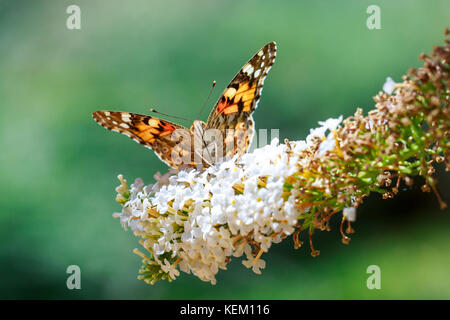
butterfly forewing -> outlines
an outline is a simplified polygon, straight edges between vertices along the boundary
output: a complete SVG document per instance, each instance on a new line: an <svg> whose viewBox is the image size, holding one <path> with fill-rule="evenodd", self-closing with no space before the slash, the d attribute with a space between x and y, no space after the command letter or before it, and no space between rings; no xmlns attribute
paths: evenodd
<svg viewBox="0 0 450 320"><path fill-rule="evenodd" d="M152 149L159 157L163 161L171 167L178 168L180 164L181 158L185 158L191 154L191 145L190 141L192 136L191 132L186 128L180 125L164 120L146 115L126 112L106 111L97 111L93 113L94 119L101 125L107 129L121 133L129 137L148 148ZM188 165L191 161L190 157L187 163Z"/></svg>
<svg viewBox="0 0 450 320"><path fill-rule="evenodd" d="M211 112L208 118L207 127L217 129L221 131L226 143L224 143L224 155L230 157L236 154L242 155L247 151L252 139L254 131L254 123L252 117L252 113L256 108L260 98L265 79L276 58L276 46L275 42L270 42L258 51L241 69L236 75L224 91ZM233 148L225 147L231 144L234 146Z"/></svg>

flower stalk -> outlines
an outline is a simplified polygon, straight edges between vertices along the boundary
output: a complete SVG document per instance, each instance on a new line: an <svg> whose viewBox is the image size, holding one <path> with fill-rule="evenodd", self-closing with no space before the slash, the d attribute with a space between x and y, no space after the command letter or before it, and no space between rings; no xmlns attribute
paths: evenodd
<svg viewBox="0 0 450 320"><path fill-rule="evenodd" d="M347 245L354 230L350 224L356 220L356 210L366 197L375 192L381 194L383 199L393 198L400 190L402 185L409 187L415 182L421 181L423 192L433 191L442 210L447 207L437 188L435 167L441 163L449 170L450 145L449 140L450 111L449 107L450 85L450 43L447 39L444 46L435 47L430 55L420 55L424 67L410 70L399 84L389 78L384 87L385 92L379 92L374 98L376 105L365 117L359 108L353 116L319 122L320 127L311 130L305 141L287 141L281 145L276 139L269 145L203 170L177 171L172 170L166 175L156 175L157 183L147 186L138 178L130 187L121 175L116 199L122 206L122 211L114 216L119 217L124 228L130 227L146 251L133 250L144 260L139 278L150 284L166 279L172 281L182 272L195 274L199 279L216 284L215 276L234 257L245 257L242 264L260 274L266 263L261 257L272 245L293 234L294 248L301 248L300 233L307 232L312 257L320 254L313 244L313 235L316 230L330 230L329 220L339 212L343 213L339 232Z"/></svg>

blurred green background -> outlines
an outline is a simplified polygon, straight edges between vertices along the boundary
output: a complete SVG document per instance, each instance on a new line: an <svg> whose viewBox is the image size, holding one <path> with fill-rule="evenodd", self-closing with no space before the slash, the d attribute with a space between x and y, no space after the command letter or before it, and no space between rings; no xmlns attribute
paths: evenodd
<svg viewBox="0 0 450 320"><path fill-rule="evenodd" d="M264 256L268 266L259 277L236 260L218 274L215 287L184 273L173 283L162 282L150 286L136 279L141 260L131 252L139 244L130 231L124 232L111 214L121 208L114 200L118 174L122 173L130 182L140 176L149 184L157 171L165 172L167 168L153 153L123 136L109 132L97 125L91 117L93 110L105 109L147 113L151 106L173 115L195 118L209 90L212 79L218 82L208 110L236 71L266 42L276 40L278 45L277 60L265 83L262 99L254 116L257 128L280 128L280 138L303 139L316 122L341 115L349 116L360 106L367 112L374 106L372 98L381 88L388 75L399 81L408 68L421 65L416 56L443 42L445 29L450 21L449 1L361 1L206 1L102 1L98 0L44 1L11 1L0 1L0 209L0 298L115 299L336 299L340 298L355 299L450 299L450 210L441 211L434 195L421 193L417 186L391 200L382 200L375 194L360 207L355 234L349 247L341 244L336 217L332 232L316 233L315 244L322 254L316 258L311 257L307 245L295 252L291 238L274 247ZM381 30L368 30L366 7L375 3L381 7ZM373 263L381 267L381 290L368 290L366 268ZM81 7L81 30L68 30L66 9L71 3ZM81 290L68 290L66 268L73 264L81 266ZM449 176L439 167L440 188L449 203Z"/></svg>

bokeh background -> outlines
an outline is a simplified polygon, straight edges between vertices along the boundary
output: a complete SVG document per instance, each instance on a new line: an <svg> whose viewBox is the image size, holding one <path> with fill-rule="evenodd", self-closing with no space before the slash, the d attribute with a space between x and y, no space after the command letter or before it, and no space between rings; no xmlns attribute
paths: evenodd
<svg viewBox="0 0 450 320"><path fill-rule="evenodd" d="M291 238L274 247L264 256L268 266L259 277L236 260L217 276L217 286L202 282L192 275L183 274L174 283L162 282L150 286L136 279L141 260L131 252L139 244L131 232L125 232L111 214L121 208L114 200L118 174L122 173L130 182L139 176L149 184L157 171L165 172L167 168L153 153L123 136L109 132L97 125L91 117L93 110L106 109L146 113L152 106L164 112L192 119L197 115L214 79L217 85L207 109L211 107L235 72L266 42L276 40L278 45L277 60L266 81L262 99L254 116L258 128L280 128L280 138L302 139L318 121L341 115L350 116L359 106L367 112L374 104L372 98L381 88L388 75L398 81L410 67L419 66L418 55L443 42L445 29L450 21L449 1L379 0L322 1L185 1L121 1L117 0L25 1L0 1L0 299L71 299L429 299L450 299L450 210L441 211L433 194L422 194L417 186L390 200L381 200L379 195L373 195L359 209L356 231L349 246L341 244L336 216L332 232L316 232L315 244L322 254L313 259L307 246L295 252ZM381 267L381 290L368 290L366 268L373 263ZM81 7L81 30L68 30L66 9L71 3ZM372 3L381 7L381 30L368 30L366 9ZM66 268L73 264L81 266L81 290L68 290ZM439 167L440 188L449 203L449 176ZM205 120L208 113L206 109L201 118Z"/></svg>

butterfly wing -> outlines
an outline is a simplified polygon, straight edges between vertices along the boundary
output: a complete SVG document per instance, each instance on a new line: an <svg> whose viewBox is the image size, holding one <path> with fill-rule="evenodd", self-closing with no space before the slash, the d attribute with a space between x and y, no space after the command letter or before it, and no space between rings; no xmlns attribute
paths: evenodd
<svg viewBox="0 0 450 320"><path fill-rule="evenodd" d="M274 63L276 55L276 42L270 42L258 51L242 68L236 75L224 91L209 116L207 122L207 127L217 129L220 131L225 140L223 154L227 157L231 157L236 154L242 155L246 152L251 142L254 131L254 124L252 114L258 103L262 92L263 84L268 72Z"/></svg>
<svg viewBox="0 0 450 320"><path fill-rule="evenodd" d="M93 118L101 125L107 129L121 133L131 138L135 141L154 151L162 161L171 167L178 168L184 163L192 167L196 165L191 163L191 149L192 133L186 128L180 125L164 120L150 116L126 112L104 111L97 111L93 113ZM180 161L185 159L189 157L188 161Z"/></svg>

